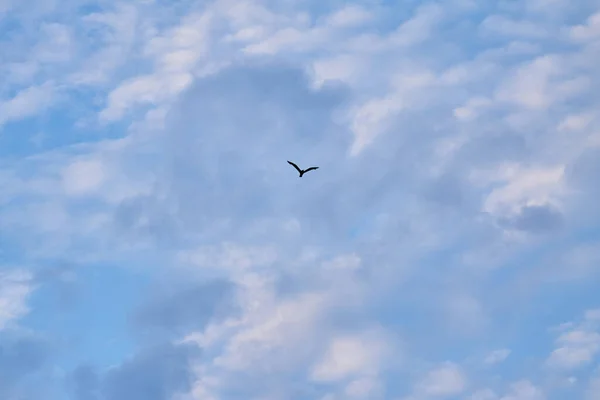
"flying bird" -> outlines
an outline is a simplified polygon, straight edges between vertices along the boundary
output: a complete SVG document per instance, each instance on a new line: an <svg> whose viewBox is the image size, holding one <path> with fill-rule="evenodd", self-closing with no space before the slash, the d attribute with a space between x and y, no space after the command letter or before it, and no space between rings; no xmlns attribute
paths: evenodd
<svg viewBox="0 0 600 400"><path fill-rule="evenodd" d="M300 169L296 164L290 161L286 161L295 168L299 173L299 177L302 177L305 173L309 171L318 169L320 167L311 167L305 170Z"/></svg>

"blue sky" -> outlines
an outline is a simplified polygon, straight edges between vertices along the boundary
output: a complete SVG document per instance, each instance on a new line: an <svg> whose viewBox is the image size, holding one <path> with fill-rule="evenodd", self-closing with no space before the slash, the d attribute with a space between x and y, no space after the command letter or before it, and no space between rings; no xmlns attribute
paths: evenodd
<svg viewBox="0 0 600 400"><path fill-rule="evenodd" d="M594 0L414 1L280 1L242 0L188 1L96 1L0 0L0 259L0 398L10 400L438 400L596 400L600 398L600 150L600 3ZM321 168L299 179L286 160Z"/></svg>

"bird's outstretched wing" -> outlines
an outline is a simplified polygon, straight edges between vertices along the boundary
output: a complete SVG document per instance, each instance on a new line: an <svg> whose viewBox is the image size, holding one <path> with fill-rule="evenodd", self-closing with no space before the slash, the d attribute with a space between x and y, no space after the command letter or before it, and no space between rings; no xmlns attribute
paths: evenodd
<svg viewBox="0 0 600 400"><path fill-rule="evenodd" d="M309 171L318 169L320 167L311 167L309 168L304 171L305 173Z"/></svg>
<svg viewBox="0 0 600 400"><path fill-rule="evenodd" d="M290 161L286 161L291 165L300 173L303 171L294 163Z"/></svg>

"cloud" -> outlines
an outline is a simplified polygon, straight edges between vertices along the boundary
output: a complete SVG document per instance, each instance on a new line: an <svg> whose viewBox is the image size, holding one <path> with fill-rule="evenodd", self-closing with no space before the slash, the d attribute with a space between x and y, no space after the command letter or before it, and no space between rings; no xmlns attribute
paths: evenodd
<svg viewBox="0 0 600 400"><path fill-rule="evenodd" d="M600 150L594 147L587 149L571 164L566 172L569 178L570 183L574 189L579 191L584 195L592 195L598 192L600 187L594 178L600 168L600 163L598 163L596 157L600 152Z"/></svg>
<svg viewBox="0 0 600 400"><path fill-rule="evenodd" d="M492 214L513 213L523 206L532 205L559 204L563 181L564 166L556 166L548 168L524 168L519 165L507 165L501 169L495 170L488 175L487 172L473 175L473 180L492 182L505 182L504 186L499 186L490 191L485 201L484 209Z"/></svg>
<svg viewBox="0 0 600 400"><path fill-rule="evenodd" d="M587 18L586 24L577 25L571 28L570 33L571 37L576 40L588 41L596 38L600 37L600 13L595 13Z"/></svg>
<svg viewBox="0 0 600 400"><path fill-rule="evenodd" d="M158 2L81 4L72 0L9 5L0 24L4 33L0 117L3 158L0 168L0 277L0 327L2 335L28 329L64 340L78 336L89 311L100 320L116 308L129 319L113 317L96 335L115 339L111 346L101 347L93 334L73 352L37 353L4 395L40 397L22 390L27 382L60 399L65 381L75 398L102 400L147 396L157 399L301 398L334 400L349 399L464 397L513 400L561 396L560 390L582 391L597 358L596 319L593 311L558 333L555 344L540 340L548 325L590 308L597 278L598 119L596 7L591 1L575 5L562 0L480 3L465 0L407 5L280 3L265 1ZM48 283L69 286L69 272L77 278L78 300L60 324L51 324ZM120 291L96 276L101 268L122 269L135 279L119 279ZM299 180L287 161L320 166L319 172ZM511 351L499 349L482 358L480 351L509 336ZM12 275L13 265L31 269L29 278ZM42 130L46 139L35 148L29 142ZM102 299L86 310L88 296ZM554 307L556 290L561 292L560 307ZM62 261L70 268L51 270Z"/></svg>
<svg viewBox="0 0 600 400"><path fill-rule="evenodd" d="M337 381L349 377L360 375L368 375L377 374L379 368L380 360L384 356L385 346L383 339L368 333L351 337L336 337L331 343L323 358L314 368L311 374L312 379L319 381Z"/></svg>
<svg viewBox="0 0 600 400"><path fill-rule="evenodd" d="M426 396L438 397L439 396L454 396L460 394L465 390L467 383L466 376L459 366L453 363L448 362L430 371L417 385L415 391Z"/></svg>
<svg viewBox="0 0 600 400"><path fill-rule="evenodd" d="M531 38L538 39L546 37L548 34L547 30L540 26L528 21L516 21L501 15L493 15L485 18L480 26L483 31L491 34L495 34L507 36L514 36L522 39Z"/></svg>
<svg viewBox="0 0 600 400"><path fill-rule="evenodd" d="M207 78L188 90L176 109L168 118L168 129L173 132L170 143L165 149L167 175L161 178L179 177L168 184L168 199L177 204L178 214L176 218L182 223L182 229L196 229L208 215L212 222L234 217L250 222L273 216L285 216L292 208L304 214L303 218L323 223L337 216L329 214L329 218L319 219L326 214L310 215L310 209L303 209L301 205L308 192L294 200L295 205L290 204L286 191L276 185L274 179L289 174L289 167L278 153L287 150L292 152L285 158L293 159L301 165L317 158L327 160L321 154L343 138L337 135L326 136L325 132L336 131L330 116L344 98L344 91L333 87L311 92L305 75L296 68L274 66L260 67L234 67ZM334 152L328 155L329 161L320 162L321 168L338 168L342 157ZM254 130L263 132L264 141L257 141L246 133ZM195 123L203 120L204 132L201 140L197 137ZM211 148L222 148L223 154L212 153ZM327 198L323 196L323 206L327 208ZM260 179L268 171L269 179ZM254 154L264 154L258 161ZM206 192L198 183L210 189ZM315 146L318 142L322 145L321 150ZM264 145L270 143L268 153ZM246 232L241 228L238 235ZM229 192L233 186L235 193ZM310 119L305 118L308 112Z"/></svg>
<svg viewBox="0 0 600 400"><path fill-rule="evenodd" d="M597 371L595 371L595 373L590 379L588 385L587 389L586 387L585 398L587 400L593 400L598 397L597 396L600 390L600 379Z"/></svg>
<svg viewBox="0 0 600 400"><path fill-rule="evenodd" d="M546 399L544 392L538 387L526 380L521 380L510 384L508 388L503 396L498 395L497 393L489 389L483 389L472 394L469 398L469 400L542 400Z"/></svg>
<svg viewBox="0 0 600 400"><path fill-rule="evenodd" d="M567 331L562 332L556 340L557 347L550 355L547 361L549 366L561 369L567 370L579 368L594 361L597 353L600 351L600 337L597 314L597 310L588 310L584 315L584 319L577 324L573 324Z"/></svg>
<svg viewBox="0 0 600 400"><path fill-rule="evenodd" d="M490 389L484 389L473 393L469 398L468 396L468 400L496 400L499 398L497 394L493 391Z"/></svg>
<svg viewBox="0 0 600 400"><path fill-rule="evenodd" d="M528 381L520 381L511 385L511 389L508 395L506 395L501 399L510 400L542 400L546 397L541 390Z"/></svg>
<svg viewBox="0 0 600 400"><path fill-rule="evenodd" d="M304 284L293 290L281 290L281 271L272 267L273 260L266 251L265 258L260 256L260 249L245 249L231 244L225 247L204 250L207 256L190 258L188 262L197 261L200 268L223 268L236 284L235 300L237 312L228 318L211 321L207 326L188 336L187 341L196 344L211 356L197 366L197 384L193 391L198 396L224 396L234 390L249 393L278 393L283 396L299 393L311 393L324 385L331 389L331 395L370 396L382 392L380 374L390 367L390 357L399 357L396 345L385 330L377 327L353 329L347 326L344 330L335 320L336 310L350 309L347 298L353 296L352 304L360 304L360 284L355 280L359 270L354 256L339 257L321 262L310 258L298 265L305 271L290 276L297 282L312 271L320 276L303 280ZM299 370L305 370L309 381L302 385L297 385L288 379ZM338 279L341 266L346 273L346 279ZM241 267L231 268L234 264Z"/></svg>
<svg viewBox="0 0 600 400"><path fill-rule="evenodd" d="M447 298L442 308L450 326L456 330L464 333L481 331L489 322L487 313L481 302L475 297L466 293L452 293Z"/></svg>
<svg viewBox="0 0 600 400"><path fill-rule="evenodd" d="M507 102L532 109L543 109L548 107L557 101L564 101L574 87L565 82L562 85L554 80L561 74L561 58L554 56L546 55L537 58L520 66L507 80L498 91L496 95L498 99ZM571 83L577 84L577 81L571 81Z"/></svg>
<svg viewBox="0 0 600 400"><path fill-rule="evenodd" d="M69 378L69 385L76 400L109 399L113 400L130 399L168 400L178 393L186 393L192 385L192 378L191 363L198 353L195 347L187 345L162 344L140 350L130 359L104 372L99 372L87 365L82 365L75 369Z"/></svg>
<svg viewBox="0 0 600 400"><path fill-rule="evenodd" d="M104 166L100 161L94 160L87 160L83 161L77 161L67 166L63 172L63 183L64 189L68 195L79 195L94 191L100 188L105 178Z"/></svg>
<svg viewBox="0 0 600 400"><path fill-rule="evenodd" d="M232 285L229 281L220 280L204 283L172 284L171 289L165 291L157 288L152 295L135 313L136 327L145 331L149 328L157 328L171 333L176 332L183 334L192 330L200 328L213 318L218 309L228 309L232 290Z"/></svg>
<svg viewBox="0 0 600 400"><path fill-rule="evenodd" d="M189 391L192 376L189 367L191 359L195 353L193 347L182 345L175 346L165 345L141 352L133 359L126 362L118 368L106 374L103 390L108 398L117 400L122 399L142 398L149 399L169 399L174 393Z"/></svg>
<svg viewBox="0 0 600 400"><path fill-rule="evenodd" d="M500 349L492 352L484 359L484 363L490 365L497 364L503 362L510 355L511 351L508 349Z"/></svg>
<svg viewBox="0 0 600 400"><path fill-rule="evenodd" d="M100 385L98 376L95 370L91 366L83 365L78 367L74 370L69 378L67 386L68 386L75 400L97 400L100 398L99 389Z"/></svg>
<svg viewBox="0 0 600 400"><path fill-rule="evenodd" d="M18 398L19 394L29 392L26 379L39 371L48 361L51 355L49 343L42 338L20 330L2 330L0 333L0 394L4 398Z"/></svg>
<svg viewBox="0 0 600 400"><path fill-rule="evenodd" d="M89 56L84 59L79 69L73 72L67 77L68 81L78 85L101 86L111 82L114 75L127 61L130 55L135 49L135 44L137 37L140 10L134 6L121 4L111 8L83 15L83 31L89 33L89 39L88 46L94 50Z"/></svg>
<svg viewBox="0 0 600 400"><path fill-rule="evenodd" d="M340 9L327 17L325 24L334 27L349 27L359 25L372 20L372 13L358 5L349 5Z"/></svg>
<svg viewBox="0 0 600 400"><path fill-rule="evenodd" d="M31 281L33 277L26 271L17 271L4 272L0 271L0 332L4 329L13 321L15 321L29 312L27 305L27 299L34 289Z"/></svg>
<svg viewBox="0 0 600 400"><path fill-rule="evenodd" d="M414 16L402 23L390 36L390 42L396 45L405 46L417 44L429 38L437 24L443 21L444 9L436 3L426 3L418 7L415 11Z"/></svg>
<svg viewBox="0 0 600 400"><path fill-rule="evenodd" d="M0 127L9 122L22 119L28 117L34 116L44 111L52 105L55 98L55 90L54 86L50 82L37 86L32 86L22 90L13 97L4 101L0 101Z"/></svg>
<svg viewBox="0 0 600 400"><path fill-rule="evenodd" d="M541 206L534 205L523 207L518 215L506 221L505 224L516 229L523 231L536 233L551 231L561 228L563 223L563 217L561 213L549 206Z"/></svg>

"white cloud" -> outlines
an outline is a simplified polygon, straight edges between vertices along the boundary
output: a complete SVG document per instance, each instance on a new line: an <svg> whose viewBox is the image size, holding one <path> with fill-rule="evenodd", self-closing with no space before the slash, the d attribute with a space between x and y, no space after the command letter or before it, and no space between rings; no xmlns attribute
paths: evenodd
<svg viewBox="0 0 600 400"><path fill-rule="evenodd" d="M444 8L435 3L428 3L418 7L413 17L400 25L390 36L389 41L390 46L412 46L420 43L428 39L433 32L436 25L442 21L444 16Z"/></svg>
<svg viewBox="0 0 600 400"><path fill-rule="evenodd" d="M285 28L278 31L271 36L261 42L248 45L244 48L244 52L251 55L273 55L285 50L290 50L302 52L315 48L321 41L327 33L323 28L316 28L309 31L305 31L295 28Z"/></svg>
<svg viewBox="0 0 600 400"><path fill-rule="evenodd" d="M500 400L543 400L546 398L543 392L529 381L524 380L513 383L510 388L509 393L500 398Z"/></svg>
<svg viewBox="0 0 600 400"><path fill-rule="evenodd" d="M18 120L36 115L50 107L55 99L55 89L53 84L48 82L38 86L32 86L19 92L13 97L4 101L0 101L0 127L8 122Z"/></svg>
<svg viewBox="0 0 600 400"><path fill-rule="evenodd" d="M368 376L377 376L387 347L383 337L375 332L366 332L358 335L339 336L334 338L329 345L328 349L323 357L313 368L311 374L311 378L316 381L337 381L353 377ZM357 383L355 388L356 390L363 385Z"/></svg>
<svg viewBox="0 0 600 400"><path fill-rule="evenodd" d="M330 269L334 271L350 271L355 270L360 268L361 264L361 258L357 254L354 253L346 255L341 255L330 261L323 263L323 267L326 269Z"/></svg>
<svg viewBox="0 0 600 400"><path fill-rule="evenodd" d="M106 169L103 163L99 160L79 160L72 163L63 170L62 177L63 186L65 191L68 195L83 195L95 192L100 189L106 178Z"/></svg>
<svg viewBox="0 0 600 400"><path fill-rule="evenodd" d="M482 97L475 97L468 100L464 106L456 108L453 111L455 117L460 120L470 120L476 118L479 110L484 109L493 103L489 99Z"/></svg>
<svg viewBox="0 0 600 400"><path fill-rule="evenodd" d="M486 389L480 390L472 394L467 400L543 400L546 398L541 389L537 387L527 380L522 380L510 384L508 389L505 394L501 396L490 389Z"/></svg>
<svg viewBox="0 0 600 400"><path fill-rule="evenodd" d="M368 399L372 399L380 395L381 391L381 382L378 380L371 377L363 377L352 381L347 385L344 391L347 396L351 398Z"/></svg>
<svg viewBox="0 0 600 400"><path fill-rule="evenodd" d="M358 77L359 70L364 67L361 62L361 60L354 56L346 54L327 58L315 61L312 68L314 76L315 86L318 87L327 81L332 80L337 80L348 83L354 83Z"/></svg>
<svg viewBox="0 0 600 400"><path fill-rule="evenodd" d="M565 12L566 8L570 3L564 0L528 0L525 4L526 9L531 12L545 14L559 14Z"/></svg>
<svg viewBox="0 0 600 400"><path fill-rule="evenodd" d="M412 108L420 93L436 82L436 76L428 71L406 71L391 78L392 84L392 91L383 97L367 101L366 103L351 111L351 128L354 134L354 141L350 150L350 154L354 156L359 154L379 136L382 132L386 131L389 127L390 120L403 110Z"/></svg>
<svg viewBox="0 0 600 400"><path fill-rule="evenodd" d="M577 325L571 326L569 330L560 334L556 340L557 348L548 356L547 364L552 367L567 370L579 368L593 362L600 349L600 335L597 324L597 310L588 310L585 314L583 321Z"/></svg>
<svg viewBox="0 0 600 400"><path fill-rule="evenodd" d="M101 120L110 122L120 120L133 106L147 104L157 106L170 101L192 83L194 70L202 58L207 52L209 40L209 30L212 17L210 13L201 14L188 16L180 25L173 28L164 35L154 37L148 41L144 50L144 55L152 60L156 69L154 73L133 77L123 82L109 93L106 107L101 111L99 116Z"/></svg>
<svg viewBox="0 0 600 400"><path fill-rule="evenodd" d="M593 112L584 112L586 113L573 114L566 116L560 123L557 128L558 130L571 131L576 131L583 130L589 127L590 125L596 117L596 114Z"/></svg>
<svg viewBox="0 0 600 400"><path fill-rule="evenodd" d="M594 309L590 310L587 310L584 315L585 316L585 320L590 321L600 321L600 309Z"/></svg>
<svg viewBox="0 0 600 400"><path fill-rule="evenodd" d="M272 293L257 291L261 289L253 288L249 291L247 313L240 327L227 342L224 353L215 359L215 365L231 370L243 370L248 371L253 367L267 370L280 368L287 369L294 364L307 344L301 347L302 342L309 340L323 314L324 297L318 294L309 294L303 295L296 299L273 304Z"/></svg>
<svg viewBox="0 0 600 400"><path fill-rule="evenodd" d="M576 14L549 11L558 1L500 2L488 5L462 0L398 9L396 4L345 4L333 9L301 3L220 0L198 7L186 1L168 5L150 1L114 7L107 3L88 16L55 13L40 20L32 17L26 30L41 35L20 51L0 45L7 62L0 68L9 82L1 87L0 124L37 115L55 102L57 92L77 105L60 111L70 119L120 121L129 128L128 145L113 153L93 145L26 158L0 168L2 237L25 258L110 259L131 266L130 256L169 266L169 276L181 274L186 281L222 276L236 284L234 313L218 316L196 332L179 332L202 347L203 358L194 365L195 398L220 399L223 392L264 399L304 397L333 399L395 397L399 389L381 373L397 356L386 333L388 323L408 336L410 369L394 371L394 378L407 380L424 358L437 357L436 346L454 346L455 335L437 335L435 347L426 333L446 318L451 332L468 331L480 348L490 348L486 329L515 318L498 304L514 299L496 288L498 280L511 283L525 264L535 264L552 241L518 241L500 224L530 206L551 207L567 220L565 237L580 238L566 172L597 131L593 91L598 79L591 66L596 58L597 15L574 27L565 25ZM503 391L503 368L468 371L469 365L446 363L430 371L415 386L414 398L463 396L468 386L494 388L473 393L472 400L542 400L543 391L525 380ZM584 322L562 332L548 358L549 365L567 370L592 366L598 351L597 311L589 311ZM260 65L272 62L312 69L313 88L287 81L267 82L278 73L264 75L264 81L227 89L216 77L223 66ZM553 265L527 292L534 294L543 280L563 285L569 274L590 277L598 261L597 245L565 242L550 261L561 264L561 276ZM288 180L275 166L287 151L317 160L323 169L308 180ZM25 300L24 284L2 298L0 321L14 321L26 313ZM45 143L37 151L75 137L69 127L58 133L48 123ZM195 80L207 94L199 103L177 103ZM483 360L487 365L504 361L509 350L495 350ZM368 233L349 238L347 232L359 218ZM218 103L227 112L215 119L202 107ZM553 34L563 31L572 39L566 47ZM530 323L539 323L533 307L524 309ZM96 210L70 197L89 196ZM120 123L111 127L110 136L126 134ZM147 243L148 235L157 240L140 251L131 243ZM477 253L477 272L467 264L471 254ZM125 256L119 251L122 242L136 249ZM333 79L344 83L332 89L322 84ZM458 352L468 354L472 345L463 341ZM444 290L453 281L461 282L460 290ZM507 148L501 144L514 138L520 145ZM179 110L189 106L192 114L179 118ZM518 362L531 354L509 353ZM515 267L493 270L508 260ZM377 322L385 328L362 331ZM296 384L299 375L314 381ZM93 134L109 134L102 125ZM425 201L422 191L436 192ZM532 377L549 371L533 369Z"/></svg>
<svg viewBox="0 0 600 400"><path fill-rule="evenodd" d="M600 334L596 332L591 332L576 330L562 334L557 340L558 348L553 351L548 360L549 365L561 368L570 369L578 367L592 362L593 359L600 349Z"/></svg>
<svg viewBox="0 0 600 400"><path fill-rule="evenodd" d="M350 27L362 24L372 19L372 15L369 11L362 7L357 5L348 5L332 13L326 19L325 24L334 27Z"/></svg>
<svg viewBox="0 0 600 400"><path fill-rule="evenodd" d="M564 166L538 167L530 167L519 165L509 164L500 167L493 171L474 171L471 176L472 181L477 184L495 184L496 188L492 189L485 200L483 208L486 212L498 215L509 214L517 212L524 206L549 204L560 207L561 197L564 193Z"/></svg>
<svg viewBox="0 0 600 400"><path fill-rule="evenodd" d="M108 105L100 114L100 119L106 121L115 121L121 119L128 110L134 105L141 103L148 103L153 105L157 105L170 99L172 95L179 93L192 82L192 76L186 72L163 75L164 76L150 75L137 77L123 83L117 88L111 92L108 98Z"/></svg>
<svg viewBox="0 0 600 400"><path fill-rule="evenodd" d="M562 98L561 88L552 80L561 74L561 66L560 59L556 56L548 55L544 55L522 65L515 70L511 77L501 84L496 93L496 98L502 101L513 103L519 106L526 107L532 109L544 109L548 107L558 100Z"/></svg>
<svg viewBox="0 0 600 400"><path fill-rule="evenodd" d="M32 277L30 273L23 271L13 271L11 272L0 272L0 331L6 328L11 322L16 320L28 313L29 309L26 304L27 299L34 288L31 283Z"/></svg>
<svg viewBox="0 0 600 400"><path fill-rule="evenodd" d="M271 265L278 259L278 254L274 248L267 246L244 246L233 243L226 242L218 246L209 246L203 247L193 250L181 252L178 256L179 261L183 263L189 264L194 267L205 268L218 268L232 273L235 279L241 273L252 268Z"/></svg>
<svg viewBox="0 0 600 400"><path fill-rule="evenodd" d="M442 396L455 396L463 392L467 385L467 379L462 369L458 365L448 362L430 371L417 385L415 389L416 393L435 397Z"/></svg>
<svg viewBox="0 0 600 400"><path fill-rule="evenodd" d="M501 349L493 351L485 358L484 363L490 365L497 364L503 362L510 355L511 351L508 349Z"/></svg>
<svg viewBox="0 0 600 400"><path fill-rule="evenodd" d="M39 43L34 51L37 61L44 63L64 63L70 61L74 55L74 43L70 27L62 24L54 23L45 23L40 28L41 34L44 39L45 40Z"/></svg>
<svg viewBox="0 0 600 400"><path fill-rule="evenodd" d="M588 17L588 18L585 24L575 26L570 30L570 34L573 39L583 41L588 41L594 39L600 38L600 12L598 12Z"/></svg>
<svg viewBox="0 0 600 400"><path fill-rule="evenodd" d="M357 155L368 145L372 143L382 130L385 130L386 126L382 126L382 122L390 115L396 114L405 107L401 98L395 95L391 95L384 98L375 100L371 100L362 106L357 111L352 113L354 115L352 127L355 136L355 140L351 152L352 155Z"/></svg>

